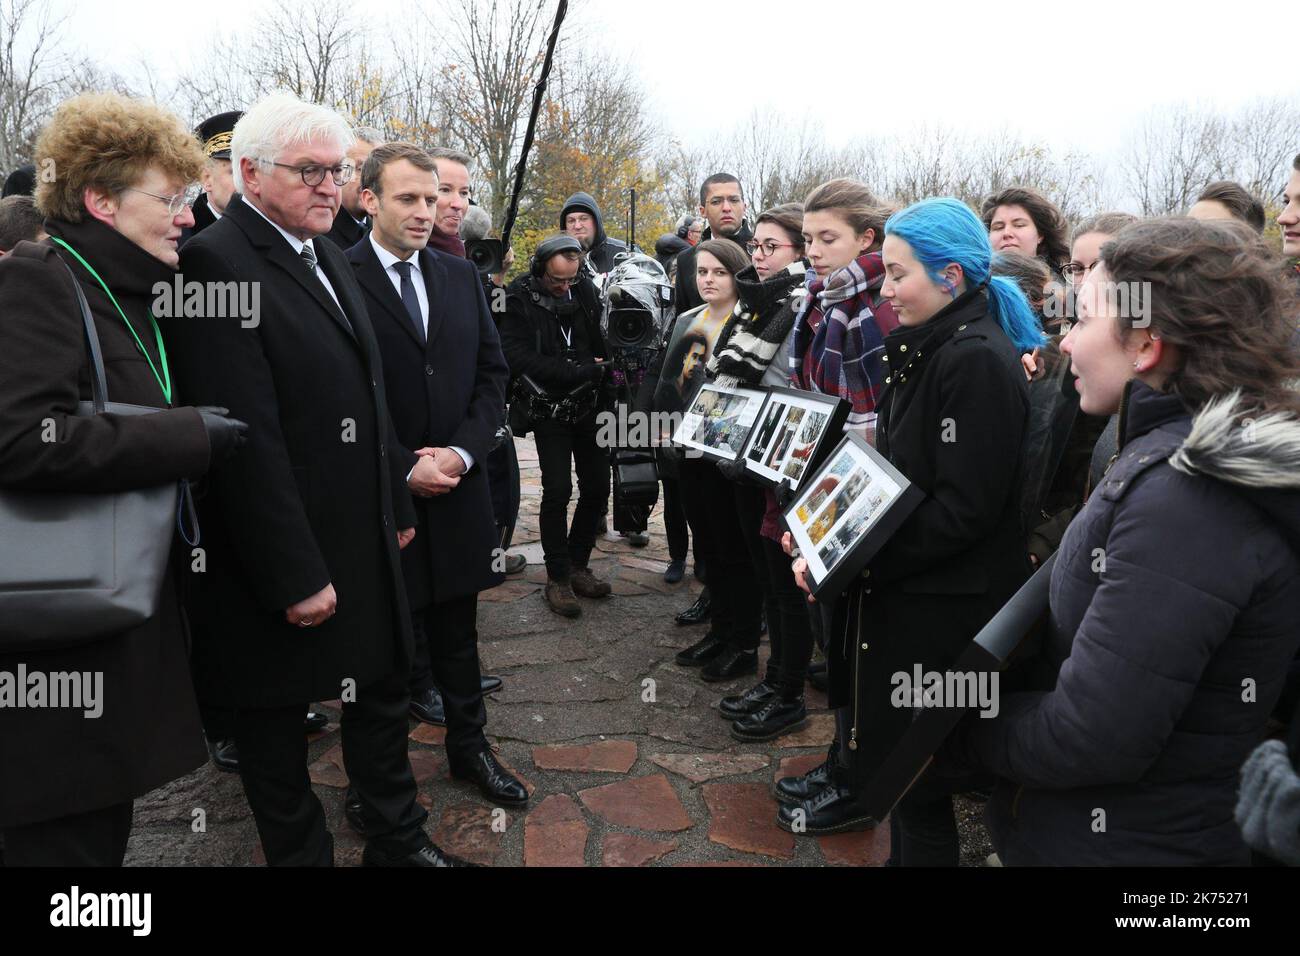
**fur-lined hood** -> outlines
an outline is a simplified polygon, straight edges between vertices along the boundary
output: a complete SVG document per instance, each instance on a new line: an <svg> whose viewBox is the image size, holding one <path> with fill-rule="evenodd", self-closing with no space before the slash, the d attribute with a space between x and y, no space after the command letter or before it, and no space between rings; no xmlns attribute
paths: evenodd
<svg viewBox="0 0 1300 956"><path fill-rule="evenodd" d="M1168 459L1176 470L1190 475L1199 474L1231 485L1278 523L1300 554L1300 419L1277 412L1253 417L1246 414L1241 394L1234 392L1205 405L1191 420L1191 428L1182 444Z"/></svg>
<svg viewBox="0 0 1300 956"><path fill-rule="evenodd" d="M1300 490L1300 420L1280 413L1268 414L1253 418L1244 413L1241 393L1235 392L1207 404L1193 419L1191 431L1181 447L1169 460L1174 467L1187 474L1200 473L1228 483L1252 489L1270 488Z"/></svg>

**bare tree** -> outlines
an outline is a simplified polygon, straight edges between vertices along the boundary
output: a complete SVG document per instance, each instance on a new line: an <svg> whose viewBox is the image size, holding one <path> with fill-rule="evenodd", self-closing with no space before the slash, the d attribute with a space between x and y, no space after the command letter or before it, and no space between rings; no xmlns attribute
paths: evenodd
<svg viewBox="0 0 1300 956"><path fill-rule="evenodd" d="M1191 104L1183 104L1149 113L1131 140L1123 164L1127 186L1137 199L1143 215L1154 216L1182 213L1193 203L1200 189L1209 181L1230 177L1237 162L1231 127L1221 116Z"/></svg>
<svg viewBox="0 0 1300 956"><path fill-rule="evenodd" d="M49 8L38 0L0 0L0 171L7 171L28 161L36 134L40 126L53 110L68 79L74 72L71 59L58 48L58 25L52 20Z"/></svg>
<svg viewBox="0 0 1300 956"><path fill-rule="evenodd" d="M465 146L477 159L493 220L500 221L507 202L522 129L530 110L533 89L542 60L548 5L544 0L492 0L469 5L443 0L438 26L444 30L449 65L446 90L450 104L450 136Z"/></svg>
<svg viewBox="0 0 1300 956"><path fill-rule="evenodd" d="M1265 203L1275 198L1288 177L1290 165L1297 151L1296 131L1300 128L1300 110L1290 101L1280 98L1255 100L1231 121L1231 139L1237 146L1236 179L1251 193Z"/></svg>

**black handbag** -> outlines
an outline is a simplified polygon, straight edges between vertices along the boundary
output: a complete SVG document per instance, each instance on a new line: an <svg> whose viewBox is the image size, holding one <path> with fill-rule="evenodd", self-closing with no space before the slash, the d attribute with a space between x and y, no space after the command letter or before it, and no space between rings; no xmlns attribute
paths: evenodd
<svg viewBox="0 0 1300 956"><path fill-rule="evenodd" d="M115 493L89 493L0 489L0 628L0 652L42 651L91 642L143 624L157 613L177 522L180 484L175 482L155 487ZM100 341L83 291L68 266L59 259L71 278L81 311L90 364L92 401L79 403L78 416L150 414L160 409L108 402Z"/></svg>

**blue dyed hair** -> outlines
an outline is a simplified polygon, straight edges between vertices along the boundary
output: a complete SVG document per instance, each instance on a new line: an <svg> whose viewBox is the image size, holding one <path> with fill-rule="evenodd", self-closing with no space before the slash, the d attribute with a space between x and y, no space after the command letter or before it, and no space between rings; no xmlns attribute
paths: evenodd
<svg viewBox="0 0 1300 956"><path fill-rule="evenodd" d="M935 282L943 283L942 270L952 263L962 266L969 289L987 282L990 311L1017 348L1026 353L1044 344L1045 340L1039 321L1017 283L1008 277L990 275L992 251L987 232L979 219L965 204L954 198L933 198L918 202L891 216L885 224L885 236L895 236L909 244L914 255Z"/></svg>

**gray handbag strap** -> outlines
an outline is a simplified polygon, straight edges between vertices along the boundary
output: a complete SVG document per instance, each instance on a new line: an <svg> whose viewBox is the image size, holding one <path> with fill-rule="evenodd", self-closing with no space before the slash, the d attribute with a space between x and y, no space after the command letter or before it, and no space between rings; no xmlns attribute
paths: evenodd
<svg viewBox="0 0 1300 956"><path fill-rule="evenodd" d="M77 278L65 261L56 254L56 258L68 274L72 282L81 312L90 361L92 401L95 414L103 414L107 403L106 379L100 343L92 315L86 298Z"/></svg>

